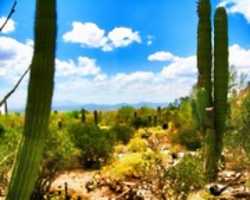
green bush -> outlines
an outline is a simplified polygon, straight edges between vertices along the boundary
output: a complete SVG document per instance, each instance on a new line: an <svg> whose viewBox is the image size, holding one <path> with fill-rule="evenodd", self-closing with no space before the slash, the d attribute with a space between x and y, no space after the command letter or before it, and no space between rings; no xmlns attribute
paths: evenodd
<svg viewBox="0 0 250 200"><path fill-rule="evenodd" d="M99 168L101 164L106 162L110 156L112 152L113 148L113 139L111 134L107 130L103 130L98 127L98 126L91 124L86 124L86 125L79 123L73 123L69 128L69 132L71 135L72 140L76 147L80 149L81 153L81 160L83 165L88 168Z"/></svg>
<svg viewBox="0 0 250 200"><path fill-rule="evenodd" d="M5 133L6 132L5 128L1 123L0 126L0 137L2 137Z"/></svg>
<svg viewBox="0 0 250 200"><path fill-rule="evenodd" d="M132 137L134 132L134 130L130 127L126 125L121 125L117 124L111 128L110 133L113 134L114 138L118 141L122 142L123 144L127 144Z"/></svg>
<svg viewBox="0 0 250 200"><path fill-rule="evenodd" d="M193 129L189 128L186 128L181 130L173 136L172 137L173 142L179 144L183 145L184 146L189 150L193 151L196 150L201 147L201 137L197 131Z"/></svg>
<svg viewBox="0 0 250 200"><path fill-rule="evenodd" d="M242 133L243 141L242 143L243 147L247 153L249 158L250 158L250 136L249 132L250 128L250 91L249 91L243 102L242 107L242 115L241 113L242 127L241 131Z"/></svg>
<svg viewBox="0 0 250 200"><path fill-rule="evenodd" d="M169 181L169 186L174 193L175 194L185 199L189 192L202 188L206 182L205 181L206 179L203 173L202 160L196 156L197 157L188 155L183 158L179 163L172 167L167 170L166 175L166 180Z"/></svg>
<svg viewBox="0 0 250 200"><path fill-rule="evenodd" d="M144 127L149 127L151 125L148 119L149 118L144 116L142 117L143 116L139 116L137 117L132 120L132 126L137 129Z"/></svg>
<svg viewBox="0 0 250 200"><path fill-rule="evenodd" d="M21 130L20 130L16 128L12 128L8 126L5 126L4 129L4 135L3 133L0 137L0 190L5 190L8 185L9 181L9 175L10 171L12 168L14 161L17 149L21 136Z"/></svg>
<svg viewBox="0 0 250 200"><path fill-rule="evenodd" d="M78 154L77 150L74 146L67 131L62 130L57 128L56 124L52 124L50 128L48 137L46 141L40 173L33 191L31 200L36 200L48 193L50 185L54 179L57 172L73 168L78 165L77 158L76 160Z"/></svg>

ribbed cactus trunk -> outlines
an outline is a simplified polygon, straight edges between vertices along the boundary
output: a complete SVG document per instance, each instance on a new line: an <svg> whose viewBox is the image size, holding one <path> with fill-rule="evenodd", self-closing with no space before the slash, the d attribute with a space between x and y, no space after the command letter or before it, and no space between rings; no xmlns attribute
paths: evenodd
<svg viewBox="0 0 250 200"><path fill-rule="evenodd" d="M213 88L212 83L212 41L211 37L212 33L211 26L211 5L210 0L200 0L198 3L198 14L199 18L198 29L197 59L198 75L198 79L196 96L196 100L193 106L196 120L198 125L199 130L203 133L204 137L204 170L209 181L214 175L215 161L214 163L215 135L214 126L213 109L208 109L213 106L212 89Z"/></svg>
<svg viewBox="0 0 250 200"><path fill-rule="evenodd" d="M225 127L227 104L228 82L229 71L228 68L228 38L227 15L224 8L217 8L214 21L214 46L214 73L212 73L212 65L213 61L212 56L211 29L211 7L210 0L199 0L198 5L198 13L199 17L198 34L197 59L198 73L198 79L196 96L193 105L195 118L198 123L198 127L201 132L205 133L205 142L204 147L205 165L204 165L206 174L209 181L215 180L218 172L218 161L220 160L222 149L223 134ZM212 74L214 76L212 82Z"/></svg>
<svg viewBox="0 0 250 200"><path fill-rule="evenodd" d="M215 117L216 143L215 147L216 147L216 155L217 162L220 158L223 146L223 138L228 105L227 101L228 91L229 69L229 62L228 39L228 29L227 14L225 8L219 7L221 8L217 8L214 21L215 26L214 49L214 107Z"/></svg>
<svg viewBox="0 0 250 200"><path fill-rule="evenodd" d="M81 122L84 123L86 122L86 111L83 107L83 109L81 109Z"/></svg>
<svg viewBox="0 0 250 200"><path fill-rule="evenodd" d="M212 51L211 30L211 7L210 0L200 0L198 3L198 14L199 18L198 29L198 38L197 51L197 55L198 77L198 88L203 88L205 89L209 99L208 99L207 103L210 104L206 106L211 106L212 102L212 84L211 80L212 62Z"/></svg>
<svg viewBox="0 0 250 200"><path fill-rule="evenodd" d="M99 122L98 115L98 111L96 109L93 114L94 114L94 121L95 125L98 125L98 120Z"/></svg>
<svg viewBox="0 0 250 200"><path fill-rule="evenodd" d="M56 0L36 0L36 7L35 32L35 42L34 53L31 65L31 71L28 90L28 96L26 110L24 130L23 137L19 149L7 196L6 200L29 200L31 194L38 176L45 142L48 132L48 127L53 91L53 83L55 67L55 60L56 38L57 29L56 24Z"/></svg>

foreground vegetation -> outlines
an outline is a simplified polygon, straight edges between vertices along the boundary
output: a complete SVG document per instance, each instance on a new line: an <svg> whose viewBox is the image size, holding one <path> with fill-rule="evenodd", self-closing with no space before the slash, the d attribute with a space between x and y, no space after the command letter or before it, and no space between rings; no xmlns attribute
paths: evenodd
<svg viewBox="0 0 250 200"><path fill-rule="evenodd" d="M53 112L50 121L49 136L47 140L39 177L32 195L32 199L39 199L64 198L67 194L71 198L91 198L91 194L103 187L107 187L110 193L106 196L118 196L126 192L124 183L131 183L134 189L123 195L121 199L137 198L148 199L152 198L159 199L185 199L191 195L200 193L206 199L212 198L214 194L208 191L206 186L208 182L203 165L204 156L202 136L199 130L194 126L195 120L192 113L192 98L184 98L165 108L154 109L145 107L138 109L131 107L123 107L116 111L97 112ZM231 96L230 100L231 108L230 114L227 120L227 126L224 141L223 159L219 164L220 174L229 171L242 174L241 186L249 187L249 178L245 174L249 175L250 153L250 138L248 133L250 126L250 88L247 88ZM5 195L16 151L21 138L24 120L22 114L14 113L7 116L1 116L0 121L1 152L0 177L1 195ZM94 172L90 181L85 186L89 192L82 196L69 185L66 187L71 188L65 195L65 184L58 188L52 188L53 183L61 173L73 171L76 169L82 169L86 172ZM94 123L97 114L98 124Z"/></svg>

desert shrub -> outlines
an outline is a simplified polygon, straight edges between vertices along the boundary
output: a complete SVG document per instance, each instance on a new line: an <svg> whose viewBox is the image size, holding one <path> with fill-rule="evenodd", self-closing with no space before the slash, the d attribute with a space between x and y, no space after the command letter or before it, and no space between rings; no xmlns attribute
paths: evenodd
<svg viewBox="0 0 250 200"><path fill-rule="evenodd" d="M17 149L21 136L21 130L14 128L10 128L12 127L5 126L4 129L4 134L0 136L0 190L5 190L8 185L9 177L9 173L12 168L14 161Z"/></svg>
<svg viewBox="0 0 250 200"><path fill-rule="evenodd" d="M134 128L138 129L144 127L149 127L150 125L148 118L148 117L143 116L139 116L135 118L134 118L131 123Z"/></svg>
<svg viewBox="0 0 250 200"><path fill-rule="evenodd" d="M113 139L111 135L107 130L103 130L98 127L98 126L91 124L86 124L86 125L79 123L73 123L69 128L69 132L71 135L72 140L76 147L80 149L81 153L81 160L83 165L88 168L99 168L101 164L107 161L111 154L113 149Z"/></svg>
<svg viewBox="0 0 250 200"><path fill-rule="evenodd" d="M149 151L137 153L129 153L112 162L111 165L107 166L102 169L102 174L112 179L119 180L123 180L127 178L133 178L145 177L152 169L155 165L157 158L156 154L154 152L147 150Z"/></svg>
<svg viewBox="0 0 250 200"><path fill-rule="evenodd" d="M135 109L133 107L129 106L124 106L119 109L118 110L116 116L116 122L118 123L122 123L129 124L134 117L134 115Z"/></svg>
<svg viewBox="0 0 250 200"><path fill-rule="evenodd" d="M250 91L249 93L245 98L243 102L242 109L241 119L242 121L242 128L241 132L244 139L243 140L243 144L242 142L243 147L249 156L250 159L250 131L249 133L250 127Z"/></svg>
<svg viewBox="0 0 250 200"><path fill-rule="evenodd" d="M250 91L248 90L247 89L246 93L247 94L243 93L244 95L238 97L231 102L231 114L229 122L230 127L227 131L224 138L224 142L225 146L229 149L242 148L246 153L248 158L250 159L250 131L249 133L250 125Z"/></svg>
<svg viewBox="0 0 250 200"><path fill-rule="evenodd" d="M142 139L138 137L134 137L136 138L131 139L129 143L128 144L128 151L133 152L145 152L147 149L147 145L145 141L145 140Z"/></svg>
<svg viewBox="0 0 250 200"><path fill-rule="evenodd" d="M132 137L134 132L134 130L130 127L126 125L122 125L116 124L116 125L112 127L110 131L113 135L117 141L119 141L123 143L123 144L127 144Z"/></svg>
<svg viewBox="0 0 250 200"><path fill-rule="evenodd" d="M179 163L172 167L167 170L166 175L166 180L169 181L169 186L174 193L175 194L183 199L185 199L189 192L194 191L192 190L197 190L203 187L206 182L204 181L206 180L204 174L203 175L202 159L201 159L196 156L192 156L188 155L183 158Z"/></svg>
<svg viewBox="0 0 250 200"><path fill-rule="evenodd" d="M44 158L43 163L49 171L50 170L57 170L55 171L66 169L64 168L72 167L73 165L72 160L77 154L77 150L71 140L69 133L66 131L60 130L56 127L51 127L49 131L49 136L46 142L44 153Z"/></svg>
<svg viewBox="0 0 250 200"><path fill-rule="evenodd" d="M49 134L46 141L41 168L41 170L34 189L31 200L41 199L40 198L49 192L50 186L57 172L71 168L74 168L74 166L77 166L77 157L78 153L77 150L73 144L67 131L63 131L58 129L57 127L52 125L49 130Z"/></svg>
<svg viewBox="0 0 250 200"><path fill-rule="evenodd" d="M189 128L185 129L182 129L173 135L172 134L172 138L171 138L174 143L183 145L184 146L189 150L195 150L201 147L201 141L202 143L201 137L197 131L193 129Z"/></svg>
<svg viewBox="0 0 250 200"><path fill-rule="evenodd" d="M4 135L6 131L4 125L2 124L0 124L0 137Z"/></svg>

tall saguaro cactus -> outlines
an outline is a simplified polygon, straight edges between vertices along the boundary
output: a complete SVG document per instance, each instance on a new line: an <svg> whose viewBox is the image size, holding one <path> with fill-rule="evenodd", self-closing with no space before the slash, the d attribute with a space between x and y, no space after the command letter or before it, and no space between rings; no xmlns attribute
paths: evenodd
<svg viewBox="0 0 250 200"><path fill-rule="evenodd" d="M225 126L227 107L228 81L229 74L228 51L228 30L226 9L222 8L217 8L214 21L214 70L212 74L212 55L210 15L211 9L210 0L200 0L198 6L199 23L198 28L198 49L197 53L198 77L197 90L195 100L193 107L196 121L198 122L200 131L205 132L205 169L208 180L212 181L216 178L218 169L218 161L220 160L223 143L223 134Z"/></svg>
<svg viewBox="0 0 250 200"><path fill-rule="evenodd" d="M212 85L211 81L212 61L212 55L211 28L211 7L210 0L200 0L198 4L198 14L199 18L198 29L198 33L197 54L197 64L199 73L198 80L198 87L200 88L204 88L206 91L208 95L208 105L206 106L210 106L212 102Z"/></svg>
<svg viewBox="0 0 250 200"><path fill-rule="evenodd" d="M23 137L19 149L7 196L6 200L29 200L38 175L46 138L48 133L48 127L52 98L53 94L55 63L56 36L57 32L56 19L56 0L36 0L36 7L35 32L35 40L34 53L31 65L31 71L28 90L28 97L27 101L25 121Z"/></svg>
<svg viewBox="0 0 250 200"><path fill-rule="evenodd" d="M215 118L216 140L216 147L217 157L220 156L222 150L222 146L223 134L225 127L227 108L228 83L229 75L229 65L228 40L228 26L226 10L221 7L217 8L214 21L215 36L214 39L214 106Z"/></svg>

